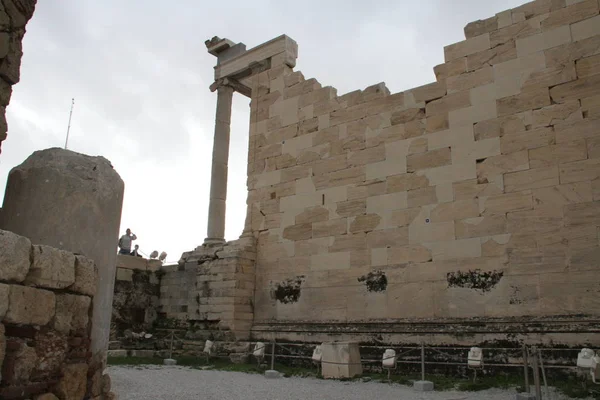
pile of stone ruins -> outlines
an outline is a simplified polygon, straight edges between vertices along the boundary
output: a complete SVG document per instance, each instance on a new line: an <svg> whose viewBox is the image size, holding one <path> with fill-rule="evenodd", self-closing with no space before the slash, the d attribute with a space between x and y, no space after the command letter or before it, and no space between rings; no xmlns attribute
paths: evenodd
<svg viewBox="0 0 600 400"><path fill-rule="evenodd" d="M365 343L462 345L522 343L576 347L600 345L597 329L600 311L600 0L537 0L465 26L466 40L444 48L445 63L435 67L436 82L392 95L383 83L342 95L295 70L298 44L285 35L248 50L245 45L216 37L206 42L209 53L217 58L211 90L218 94L207 236L203 244L183 254L178 264L155 268L146 263L137 267L122 265L116 275L116 247L124 184L107 160L58 149L38 151L10 173L0 220L0 328L1 398L111 399L110 380L104 371L116 277L117 323L125 328L130 318L140 330L162 324L186 329L185 338L231 342L242 347L250 340L316 343L335 340ZM226 242L224 232L232 96L236 92L250 98L247 211L244 231L238 240ZM0 7L0 59L0 98L3 116L12 84L17 83L23 33L36 1L3 0ZM141 293L134 305L119 293L133 288ZM6 122L2 120L0 138L5 136Z"/></svg>

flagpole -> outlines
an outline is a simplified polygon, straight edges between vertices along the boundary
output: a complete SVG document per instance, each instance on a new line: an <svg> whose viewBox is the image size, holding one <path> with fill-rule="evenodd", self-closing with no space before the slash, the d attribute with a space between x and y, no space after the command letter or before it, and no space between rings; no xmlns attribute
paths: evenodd
<svg viewBox="0 0 600 400"><path fill-rule="evenodd" d="M74 98L72 98L72 102L70 112L68 125L65 144L65 149L67 149L70 128L72 115L73 111L74 103Z"/></svg>

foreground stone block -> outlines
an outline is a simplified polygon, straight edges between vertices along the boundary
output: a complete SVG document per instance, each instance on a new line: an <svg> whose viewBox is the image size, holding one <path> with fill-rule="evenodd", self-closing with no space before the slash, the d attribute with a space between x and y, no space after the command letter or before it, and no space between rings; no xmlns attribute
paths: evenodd
<svg viewBox="0 0 600 400"><path fill-rule="evenodd" d="M28 275L25 281L27 285L53 289L61 289L72 285L75 281L75 256L71 253L48 246L42 245L33 245L33 261Z"/></svg>
<svg viewBox="0 0 600 400"><path fill-rule="evenodd" d="M91 297L66 294L58 294L56 297L56 310L54 320L54 329L63 333L68 333L72 331L84 330L88 327L89 312L91 301Z"/></svg>
<svg viewBox="0 0 600 400"><path fill-rule="evenodd" d="M29 325L46 325L53 317L55 313L55 294L49 291L40 289L17 285L10 285L9 306L4 321L9 323Z"/></svg>
<svg viewBox="0 0 600 400"><path fill-rule="evenodd" d="M413 386L415 390L423 392L432 391L434 390L434 386L433 382L427 381L416 381Z"/></svg>
<svg viewBox="0 0 600 400"><path fill-rule="evenodd" d="M75 267L75 283L68 288L71 291L83 294L89 296L94 296L96 291L97 278L98 274L97 268L93 260L87 258L82 256L76 256Z"/></svg>
<svg viewBox="0 0 600 400"><path fill-rule="evenodd" d="M351 378L362 375L362 368L359 347L358 343L354 342L326 342L321 345L322 353L322 374L324 378Z"/></svg>
<svg viewBox="0 0 600 400"><path fill-rule="evenodd" d="M4 284L0 284L0 322L5 315L8 309L9 300L10 286Z"/></svg>
<svg viewBox="0 0 600 400"><path fill-rule="evenodd" d="M83 363L78 364L64 365L62 372L62 377L57 386L55 392L61 400L83 399L86 393L87 387L87 379L88 365Z"/></svg>
<svg viewBox="0 0 600 400"><path fill-rule="evenodd" d="M30 260L31 242L27 238L20 236L8 231L0 230L0 280L9 281L22 282L28 274L30 266Z"/></svg>

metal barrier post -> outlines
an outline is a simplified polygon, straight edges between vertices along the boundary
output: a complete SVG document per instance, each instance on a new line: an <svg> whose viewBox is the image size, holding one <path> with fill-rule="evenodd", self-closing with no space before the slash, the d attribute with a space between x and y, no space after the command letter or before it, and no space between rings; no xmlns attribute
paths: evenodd
<svg viewBox="0 0 600 400"><path fill-rule="evenodd" d="M533 357L532 360L533 375L536 395L536 400L542 400L542 394L540 382L539 369L537 353L537 349L534 345L532 348Z"/></svg>
<svg viewBox="0 0 600 400"><path fill-rule="evenodd" d="M523 357L524 377L525 381L524 384L524 388L526 393L530 392L529 378L528 371L528 358L527 349L526 345L523 345L522 352L523 350Z"/></svg>
<svg viewBox="0 0 600 400"><path fill-rule="evenodd" d="M421 380L424 381L425 381L425 351L424 344L422 341L421 346Z"/></svg>
<svg viewBox="0 0 600 400"><path fill-rule="evenodd" d="M271 370L274 370L274 366L275 352L275 339L272 343L271 361Z"/></svg>

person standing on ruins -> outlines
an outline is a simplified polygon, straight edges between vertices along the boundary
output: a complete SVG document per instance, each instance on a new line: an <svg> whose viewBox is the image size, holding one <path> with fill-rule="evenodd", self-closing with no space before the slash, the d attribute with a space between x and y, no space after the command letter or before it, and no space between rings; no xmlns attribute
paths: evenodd
<svg viewBox="0 0 600 400"><path fill-rule="evenodd" d="M118 254L130 255L131 253L131 247L132 241L136 240L137 236L131 232L132 231L128 228L125 235L124 235L120 237L118 245L120 249Z"/></svg>

